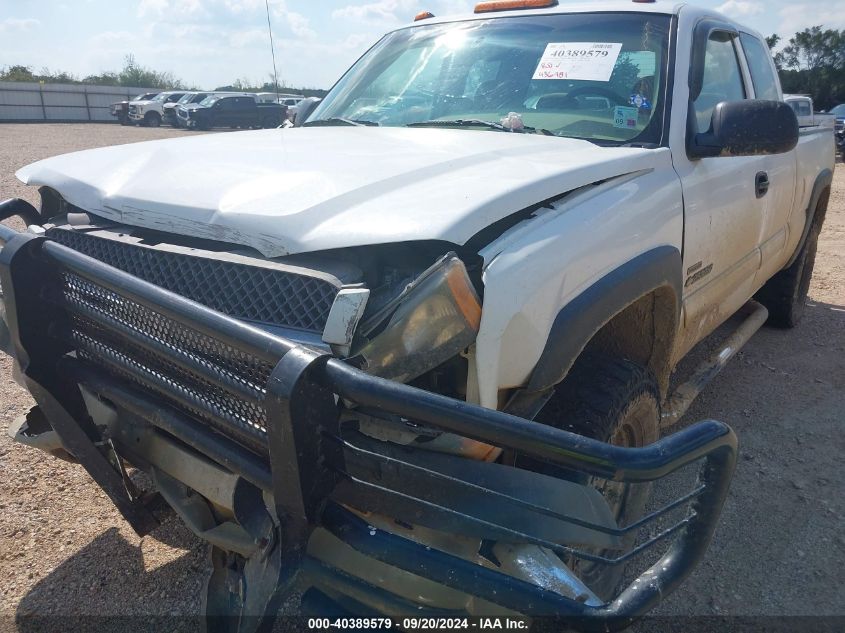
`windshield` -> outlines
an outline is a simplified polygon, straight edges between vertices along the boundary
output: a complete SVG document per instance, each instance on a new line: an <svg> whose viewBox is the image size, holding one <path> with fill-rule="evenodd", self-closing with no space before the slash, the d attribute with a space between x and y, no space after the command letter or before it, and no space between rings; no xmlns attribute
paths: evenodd
<svg viewBox="0 0 845 633"><path fill-rule="evenodd" d="M179 99L177 103L180 104L185 104L189 103L194 99L195 95L193 94L185 94Z"/></svg>
<svg viewBox="0 0 845 633"><path fill-rule="evenodd" d="M170 95L170 93L162 93L153 98L152 101L157 102L162 102L166 100Z"/></svg>
<svg viewBox="0 0 845 633"><path fill-rule="evenodd" d="M831 113L837 116L845 116L845 104L840 104L830 110L830 114Z"/></svg>
<svg viewBox="0 0 845 633"><path fill-rule="evenodd" d="M436 120L499 122L513 111L521 116L524 125L547 134L607 142L660 142L670 22L668 15L626 13L614 14L603 13L513 17L459 22L402 29L386 36L343 77L309 119L309 125L320 120L375 123L387 126L403 126ZM464 125L464 129L494 129L488 127Z"/></svg>
<svg viewBox="0 0 845 633"><path fill-rule="evenodd" d="M216 96L209 96L201 101L199 105L204 106L209 106L213 105L216 101L218 101L220 97Z"/></svg>

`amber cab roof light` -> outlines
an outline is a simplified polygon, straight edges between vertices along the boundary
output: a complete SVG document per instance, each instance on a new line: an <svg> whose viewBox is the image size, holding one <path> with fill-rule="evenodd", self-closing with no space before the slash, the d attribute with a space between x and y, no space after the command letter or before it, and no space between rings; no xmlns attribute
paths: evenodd
<svg viewBox="0 0 845 633"><path fill-rule="evenodd" d="M414 21L418 21L433 18L435 17L435 15L429 11L422 11L415 16Z"/></svg>
<svg viewBox="0 0 845 633"><path fill-rule="evenodd" d="M492 0L490 1L482 2L476 5L474 11L477 14L482 13L502 11L532 9L552 7L558 5L558 0Z"/></svg>

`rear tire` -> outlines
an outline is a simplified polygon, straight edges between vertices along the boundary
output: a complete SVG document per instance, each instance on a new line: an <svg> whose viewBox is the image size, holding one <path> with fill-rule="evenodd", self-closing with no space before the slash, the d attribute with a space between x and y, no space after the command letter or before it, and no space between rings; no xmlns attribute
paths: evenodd
<svg viewBox="0 0 845 633"><path fill-rule="evenodd" d="M630 360L589 353L578 360L553 397L535 419L539 422L618 446L631 447L647 446L659 439L661 411L659 385L650 370ZM632 485L592 478L584 482L591 484L602 493L616 517L619 527L627 526L642 516L651 488L645 484ZM611 600L623 578L625 565L610 566L573 558L566 561L580 578L602 599ZM632 533L623 543L629 550L636 535ZM619 552L606 552L611 558Z"/></svg>
<svg viewBox="0 0 845 633"><path fill-rule="evenodd" d="M792 265L774 275L754 297L769 310L768 325L781 328L794 328L800 321L804 312L816 256L818 239L823 224L830 192L826 191L819 200L813 222L804 244Z"/></svg>

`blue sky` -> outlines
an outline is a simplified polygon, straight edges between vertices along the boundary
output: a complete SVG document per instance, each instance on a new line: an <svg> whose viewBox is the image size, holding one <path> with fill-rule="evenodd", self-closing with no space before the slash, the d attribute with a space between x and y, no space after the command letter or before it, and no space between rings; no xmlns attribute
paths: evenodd
<svg viewBox="0 0 845 633"><path fill-rule="evenodd" d="M142 65L169 71L191 84L211 88L240 78L261 82L269 78L272 67L269 53L264 0L0 0L0 65L21 64L69 71L82 76L120 68L124 55L131 52ZM474 0L270 0L280 79L291 85L328 88L340 74L384 32L409 21L418 12L425 9L441 15L470 11ZM694 4L718 8L763 32L787 35L814 24L845 29L845 0L825 0L813 2L779 0L692 0Z"/></svg>

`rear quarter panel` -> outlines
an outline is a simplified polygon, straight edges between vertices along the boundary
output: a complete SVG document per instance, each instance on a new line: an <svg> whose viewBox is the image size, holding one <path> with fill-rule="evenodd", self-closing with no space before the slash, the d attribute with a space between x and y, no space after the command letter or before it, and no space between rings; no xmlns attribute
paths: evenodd
<svg viewBox="0 0 845 633"><path fill-rule="evenodd" d="M786 264L798 246L807 220L807 212L817 177L825 170L833 171L835 167L835 139L831 122L823 118L819 125L801 129L798 144L796 148L797 171L795 201L788 220L788 233L781 264Z"/></svg>

